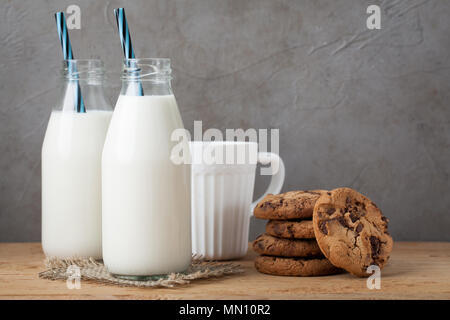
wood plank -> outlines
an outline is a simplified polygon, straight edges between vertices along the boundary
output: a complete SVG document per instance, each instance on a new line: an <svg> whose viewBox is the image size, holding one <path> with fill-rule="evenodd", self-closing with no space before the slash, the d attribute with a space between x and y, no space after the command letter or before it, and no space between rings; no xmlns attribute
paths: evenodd
<svg viewBox="0 0 450 320"><path fill-rule="evenodd" d="M253 267L254 252L250 251L246 258L238 262L245 268L245 273L218 279L196 281L188 285L174 289L158 288L126 288L83 281L81 289L68 290L64 281L54 281L39 279L37 274L44 269L43 261L44 257L40 243L0 243L0 299L450 299L450 243L436 242L400 242L395 244L390 262L382 272L381 290L369 290L366 286L366 279L357 278L349 274L345 274L322 277L283 277L260 274Z"/></svg>

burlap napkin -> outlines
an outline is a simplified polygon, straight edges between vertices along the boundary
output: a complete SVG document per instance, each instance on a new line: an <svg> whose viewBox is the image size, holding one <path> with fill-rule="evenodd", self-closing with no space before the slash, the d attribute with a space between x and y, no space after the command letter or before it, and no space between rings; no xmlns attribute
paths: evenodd
<svg viewBox="0 0 450 320"><path fill-rule="evenodd" d="M173 273L165 276L157 277L153 280L139 281L120 279L113 276L106 268L103 263L93 259L81 258L66 259L50 258L45 259L45 263L47 270L39 273L39 278L54 280L66 280L70 277L73 277L73 272L74 268L79 272L80 280L90 280L98 283L118 285L119 286L144 287L173 287L188 284L193 280L221 277L227 275L231 275L243 272L239 264L227 262L206 261L194 255L191 265L185 273Z"/></svg>

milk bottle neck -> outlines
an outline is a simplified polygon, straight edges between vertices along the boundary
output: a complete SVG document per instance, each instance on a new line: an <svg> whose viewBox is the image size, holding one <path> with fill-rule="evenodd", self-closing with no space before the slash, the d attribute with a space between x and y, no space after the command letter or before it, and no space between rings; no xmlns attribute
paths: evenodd
<svg viewBox="0 0 450 320"><path fill-rule="evenodd" d="M163 83L155 83L148 81L138 81L122 80L121 95L127 95L138 96L142 95L146 96L151 95L171 95L173 94L170 81Z"/></svg>
<svg viewBox="0 0 450 320"><path fill-rule="evenodd" d="M53 110L60 111L77 112L78 101L82 99L86 111L99 110L103 110L112 111L112 107L106 98L104 91L105 69L102 61L97 59L74 59L72 60L64 60L61 73L63 86L58 103L54 105Z"/></svg>
<svg viewBox="0 0 450 320"><path fill-rule="evenodd" d="M173 94L171 86L171 74L170 61L169 59L155 58L145 58L143 59L125 59L123 63L122 76L121 74L122 86L121 94L124 95L140 96L155 95L169 95Z"/></svg>

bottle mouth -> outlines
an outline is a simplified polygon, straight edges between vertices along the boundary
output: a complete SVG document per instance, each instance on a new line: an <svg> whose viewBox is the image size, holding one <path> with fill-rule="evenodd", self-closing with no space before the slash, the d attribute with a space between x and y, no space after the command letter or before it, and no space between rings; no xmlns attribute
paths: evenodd
<svg viewBox="0 0 450 320"><path fill-rule="evenodd" d="M63 77L68 80L74 80L81 81L86 80L92 82L100 82L104 80L105 75L105 71L103 61L99 59L68 59L63 61Z"/></svg>
<svg viewBox="0 0 450 320"><path fill-rule="evenodd" d="M170 81L172 78L171 74L170 59L166 58L143 58L139 59L123 59L123 65L121 79L125 81L140 81L165 82Z"/></svg>

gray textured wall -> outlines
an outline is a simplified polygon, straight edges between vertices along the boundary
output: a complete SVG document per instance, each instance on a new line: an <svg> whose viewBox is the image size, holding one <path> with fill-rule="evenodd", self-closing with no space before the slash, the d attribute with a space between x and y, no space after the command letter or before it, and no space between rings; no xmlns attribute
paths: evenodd
<svg viewBox="0 0 450 320"><path fill-rule="evenodd" d="M390 230L396 240L450 240L449 190L450 154L450 2L437 0L346 1L256 0L126 1L21 1L1 0L0 5L0 241L40 240L40 149L51 107L58 93L58 76L61 54L53 13L75 3L82 8L82 29L70 31L77 58L102 58L110 71L109 89L111 102L115 101L119 88L118 74L122 56L112 11L116 7L125 5L137 55L143 57L171 57L175 76L174 88L186 127L192 129L194 120L204 120L204 128L280 128L280 152L287 166L287 179L284 189L353 187L370 196L391 220ZM380 4L382 8L382 30L372 31L366 29L366 9L369 4ZM251 238L264 229L264 221L252 221ZM256 194L262 193L268 180L257 178Z"/></svg>

